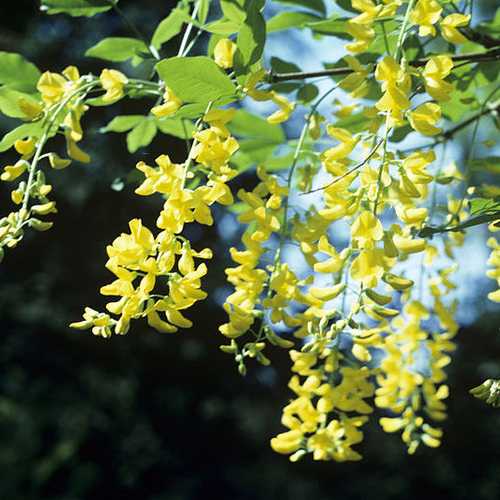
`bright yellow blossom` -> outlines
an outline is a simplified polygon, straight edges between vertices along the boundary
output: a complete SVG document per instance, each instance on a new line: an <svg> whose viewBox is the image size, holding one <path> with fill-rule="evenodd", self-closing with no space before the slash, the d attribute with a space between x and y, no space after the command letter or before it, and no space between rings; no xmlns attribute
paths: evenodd
<svg viewBox="0 0 500 500"><path fill-rule="evenodd" d="M103 97L103 102L114 102L122 98L124 94L124 87L128 82L128 78L122 73L116 70L112 69L104 69L101 73L100 77L100 81L103 88L106 92Z"/></svg>
<svg viewBox="0 0 500 500"><path fill-rule="evenodd" d="M443 38L449 42L455 44L460 44L465 43L467 39L457 28L468 26L471 16L458 13L454 13L445 17L440 23L441 30Z"/></svg>
<svg viewBox="0 0 500 500"><path fill-rule="evenodd" d="M227 69L232 68L234 55L236 51L237 47L235 43L228 39L225 38L218 41L214 48L214 60L216 64L222 68Z"/></svg>
<svg viewBox="0 0 500 500"><path fill-rule="evenodd" d="M419 25L419 36L435 36L436 32L434 25L439 21L442 11L440 4L435 0L418 0L416 5L411 14L411 19L415 24Z"/></svg>

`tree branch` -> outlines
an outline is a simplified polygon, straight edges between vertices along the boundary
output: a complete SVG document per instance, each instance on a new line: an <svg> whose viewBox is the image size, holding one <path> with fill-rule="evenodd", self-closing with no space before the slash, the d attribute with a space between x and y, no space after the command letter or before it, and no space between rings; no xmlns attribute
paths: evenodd
<svg viewBox="0 0 500 500"><path fill-rule="evenodd" d="M418 236L424 238L432 238L436 234L448 232L461 232L471 227L483 224L494 222L500 219L500 211L496 211L496 212L479 215L479 216L470 218L463 223L453 226L441 226L437 227L431 226L425 226L418 232Z"/></svg>
<svg viewBox="0 0 500 500"><path fill-rule="evenodd" d="M472 123L479 119L486 114L498 112L500 109L500 104L496 106L487 107L456 126L446 131L441 134L442 138L446 140L451 138L458 132Z"/></svg>
<svg viewBox="0 0 500 500"><path fill-rule="evenodd" d="M301 80L329 76L340 76L352 73L354 71L349 67L342 67L338 68L334 68L312 72L301 72L279 73L274 73L272 70L267 73L267 83L276 83L294 80ZM465 61L471 63L489 61L496 61L500 60L500 48L496 47L485 52L478 52L454 55L450 58L455 62ZM410 65L416 67L422 67L429 61L429 57L422 59L417 59L409 62Z"/></svg>

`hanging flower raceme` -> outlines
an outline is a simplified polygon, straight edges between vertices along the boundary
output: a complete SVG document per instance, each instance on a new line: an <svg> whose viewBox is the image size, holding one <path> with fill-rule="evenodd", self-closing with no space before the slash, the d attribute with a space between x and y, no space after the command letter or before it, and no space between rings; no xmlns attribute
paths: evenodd
<svg viewBox="0 0 500 500"><path fill-rule="evenodd" d="M489 293L488 296L489 299L495 302L500 302L500 245L495 237L491 236L488 240L487 245L492 249L490 256L488 260L488 265L493 268L487 271L487 276L497 281L497 289L494 291ZM498 224L490 224L490 231L498 231Z"/></svg>
<svg viewBox="0 0 500 500"><path fill-rule="evenodd" d="M113 331L117 334L126 334L132 319L146 318L150 326L160 332L172 333L181 328L190 328L193 324L180 312L208 296L201 288L201 278L208 272L205 263L195 266L195 259L211 259L212 251L207 248L196 252L181 234L186 224L194 222L211 226L213 222L210 206L215 203L230 204L233 200L230 190L225 183L231 179L233 172L228 163L231 156L238 148L238 144L225 127L235 113L230 110L213 110L204 115L203 124L210 127L195 133L194 140L188 159L182 164L173 163L166 154L155 159L155 168L139 161L137 168L144 174L145 179L135 192L142 196L159 194L167 198L157 220L157 227L161 230L156 237L136 219L129 223L131 234L121 234L107 250L109 259L106 266L118 279L101 288L101 294L118 297L117 301L106 304L107 310L118 319L103 313L85 312L83 322L72 323L72 327L82 329L92 328L94 334L109 337ZM212 169L206 175L207 183L190 190L186 183L195 176L192 163L193 158ZM224 154L204 155L203 150L208 140L213 140L216 145L215 149ZM106 326L101 328L102 318L106 318ZM208 130L211 139L206 139ZM163 293L166 286L169 294Z"/></svg>
<svg viewBox="0 0 500 500"><path fill-rule="evenodd" d="M375 77L381 84L381 88L383 92L383 96L376 104L377 109L387 112L390 119L389 126L398 125L403 122L403 112L411 105L408 97L411 87L411 77L391 56L387 56L376 66Z"/></svg>

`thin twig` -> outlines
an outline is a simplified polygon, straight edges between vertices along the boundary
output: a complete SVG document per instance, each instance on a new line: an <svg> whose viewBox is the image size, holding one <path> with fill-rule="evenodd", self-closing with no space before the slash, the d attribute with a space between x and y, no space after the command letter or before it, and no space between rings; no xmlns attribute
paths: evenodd
<svg viewBox="0 0 500 500"><path fill-rule="evenodd" d="M341 180L347 177L362 167L372 158L384 141L382 138L372 149L366 157L362 161L340 176L336 178L329 183L321 187L313 189L303 193L300 193L300 195L306 195L314 193L320 191L324 190L330 187Z"/></svg>
<svg viewBox="0 0 500 500"><path fill-rule="evenodd" d="M272 70L267 74L267 83L276 83L294 80L301 80L329 76L342 76L355 72L349 67L341 67L309 72L272 73ZM470 63L500 60L500 49L497 47L493 49L482 53L476 52L449 56L454 62L459 61ZM421 67L426 65L430 58L424 58L409 61L409 64L414 67Z"/></svg>

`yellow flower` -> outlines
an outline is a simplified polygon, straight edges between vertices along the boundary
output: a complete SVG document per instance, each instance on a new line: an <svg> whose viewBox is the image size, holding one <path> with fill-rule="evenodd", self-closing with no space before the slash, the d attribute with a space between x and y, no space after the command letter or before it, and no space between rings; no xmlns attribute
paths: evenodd
<svg viewBox="0 0 500 500"><path fill-rule="evenodd" d="M397 123L402 122L402 113L410 106L410 102L407 96L411 88L411 78L391 56L386 56L377 66L375 72L375 78L381 82L381 87L384 94L375 105L378 110L389 112L393 120Z"/></svg>
<svg viewBox="0 0 500 500"><path fill-rule="evenodd" d="M373 248L370 249L363 249L360 253L354 260L351 267L351 277L355 280L361 282L365 288L375 288L379 280L383 275L385 270L384 253L383 249Z"/></svg>
<svg viewBox="0 0 500 500"><path fill-rule="evenodd" d="M234 117L236 112L236 108L231 108L227 109L212 109L206 113L203 117L203 121L210 124L212 130L216 132L219 136L225 138L229 137L230 133L226 126Z"/></svg>
<svg viewBox="0 0 500 500"><path fill-rule="evenodd" d="M167 155L160 155L155 161L159 168L154 168L147 165L142 161L137 164L136 168L145 174L146 178L140 186L135 190L135 193L144 196L150 195L154 193L169 194L173 193L176 189L180 188L184 173L184 169L183 165L176 164L172 163Z"/></svg>
<svg viewBox="0 0 500 500"><path fill-rule="evenodd" d="M470 15L465 15L456 13L446 16L440 23L442 35L444 39L451 43L458 44L464 43L468 40L456 29L459 27L463 27L468 25L471 17Z"/></svg>
<svg viewBox="0 0 500 500"><path fill-rule="evenodd" d="M0 179L7 182L12 181L16 179L24 173L28 167L29 164L24 160L19 160L13 165L8 165L4 167L4 172L0 175Z"/></svg>
<svg viewBox="0 0 500 500"><path fill-rule="evenodd" d="M43 100L48 104L53 104L58 101L64 94L64 88L66 81L62 75L55 73L50 72L46 71L48 72L43 73L38 82L37 88L40 92Z"/></svg>
<svg viewBox="0 0 500 500"><path fill-rule="evenodd" d="M295 107L295 103L290 103L285 97L278 94L273 91L271 94L271 99L280 109L275 112L267 118L267 122L271 124L278 124L288 120Z"/></svg>
<svg viewBox="0 0 500 500"><path fill-rule="evenodd" d="M163 103L151 109L152 114L158 118L162 118L171 116L175 114L182 105L183 103L174 93L169 87L165 87L163 98Z"/></svg>
<svg viewBox="0 0 500 500"><path fill-rule="evenodd" d="M41 94L42 99L47 105L52 105L61 100L66 93L70 92L75 88L76 82L79 78L78 70L74 67L69 67L64 70L62 75L57 73L47 72L43 73L37 83L37 88Z"/></svg>
<svg viewBox="0 0 500 500"><path fill-rule="evenodd" d="M134 219L129 222L130 234L123 233L113 241L112 245L108 245L107 249L107 253L111 262L116 265L123 266L133 266L140 268L145 262L148 256L153 253L154 245L154 238L150 230L143 226L141 219Z"/></svg>
<svg viewBox="0 0 500 500"><path fill-rule="evenodd" d="M303 436L302 432L298 430L291 430L284 433L279 434L274 438L270 441L272 449L278 453L283 454L288 454L292 453L296 451L300 448L302 442Z"/></svg>
<svg viewBox="0 0 500 500"><path fill-rule="evenodd" d="M429 183L433 180L433 176L426 171L427 166L434 161L435 161L436 157L435 153L431 150L424 152L417 152L413 153L403 160L403 169L410 181L416 184L425 184Z"/></svg>
<svg viewBox="0 0 500 500"><path fill-rule="evenodd" d="M429 58L431 59L425 65L422 75L425 81L425 87L428 94L438 101L445 101L450 99L450 94L453 89L452 85L444 80L450 73L453 68L453 60L449 57L444 55L440 55Z"/></svg>
<svg viewBox="0 0 500 500"><path fill-rule="evenodd" d="M439 20L441 15L442 9L438 2L435 0L419 0L411 13L411 19L415 24L419 25L419 36L435 36L436 30L434 26Z"/></svg>
<svg viewBox="0 0 500 500"><path fill-rule="evenodd" d="M343 89L349 91L351 96L354 98L360 98L365 96L368 91L368 78L369 73L368 69L364 66L354 57L349 55L344 57L344 59L349 67L353 72L340 81L339 86Z"/></svg>
<svg viewBox="0 0 500 500"><path fill-rule="evenodd" d="M440 106L434 103L426 103L419 106L413 111L408 114L409 121L413 129L424 135L431 136L441 133L442 130L434 125L441 119L441 110Z"/></svg>
<svg viewBox="0 0 500 500"><path fill-rule="evenodd" d="M32 156L33 152L35 151L36 145L36 138L30 137L24 140L18 139L20 140L15 141L14 146L17 152L23 156L23 159L27 159Z"/></svg>
<svg viewBox="0 0 500 500"><path fill-rule="evenodd" d="M227 69L231 68L233 65L233 60L237 47L235 43L228 39L225 38L218 41L214 48L214 60L216 64L222 68Z"/></svg>
<svg viewBox="0 0 500 500"><path fill-rule="evenodd" d="M323 235L320 239L318 245L318 251L325 253L330 257L327 260L314 264L314 271L320 273L335 273L341 270L345 262L341 255L337 252L334 246L329 243L327 236Z"/></svg>
<svg viewBox="0 0 500 500"><path fill-rule="evenodd" d="M111 337L111 326L113 326L114 322L108 314L98 312L86 306L83 316L84 320L79 322L70 323L70 328L81 329L85 329L92 328L92 334L106 338Z"/></svg>
<svg viewBox="0 0 500 500"><path fill-rule="evenodd" d="M103 102L113 102L123 97L124 93L124 87L128 82L127 77L122 73L116 70L110 69L104 69L101 73L100 78L101 84L103 88L106 92L103 97Z"/></svg>
<svg viewBox="0 0 500 500"><path fill-rule="evenodd" d="M348 20L345 26L346 32L351 35L355 40L351 43L350 43L345 46L348 51L355 53L360 53L366 51L375 37L375 30L369 25L365 25L357 23L353 20Z"/></svg>
<svg viewBox="0 0 500 500"><path fill-rule="evenodd" d="M359 141L359 137L353 137L351 133L346 129L334 127L329 125L326 130L330 136L340 141L340 144L323 152L323 158L325 162L329 162L339 160L347 157L353 150L356 145Z"/></svg>
<svg viewBox="0 0 500 500"><path fill-rule="evenodd" d="M91 160L90 156L82 150L71 136L71 130L67 129L65 132L66 145L66 149L67 153L70 158L83 163L89 163Z"/></svg>
<svg viewBox="0 0 500 500"><path fill-rule="evenodd" d="M358 217L351 226L351 237L358 240L361 248L372 245L374 241L378 241L382 239L384 235L383 227L380 221L372 212L365 210Z"/></svg>
<svg viewBox="0 0 500 500"><path fill-rule="evenodd" d="M196 161L212 169L215 173L220 173L222 167L226 165L233 154L239 149L239 145L235 138L231 136L227 137L221 137L219 128L212 127L196 133L194 137L197 143L192 150L192 156Z"/></svg>

